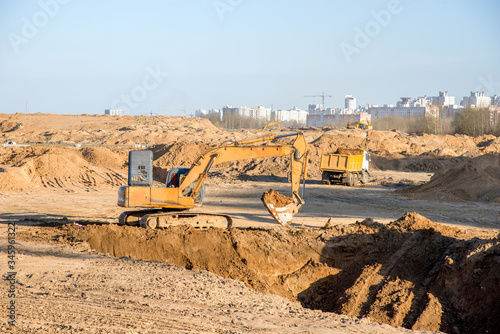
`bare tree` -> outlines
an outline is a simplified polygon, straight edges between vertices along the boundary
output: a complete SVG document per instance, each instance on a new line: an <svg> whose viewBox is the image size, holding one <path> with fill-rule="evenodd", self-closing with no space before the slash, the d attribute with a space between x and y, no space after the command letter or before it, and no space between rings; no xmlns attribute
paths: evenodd
<svg viewBox="0 0 500 334"><path fill-rule="evenodd" d="M452 122L452 124L455 133L468 135L475 137L493 133L494 129L490 124L489 113L487 109L474 108L465 108L458 112L457 112Z"/></svg>
<svg viewBox="0 0 500 334"><path fill-rule="evenodd" d="M219 114L213 114L203 116L208 119L216 126L220 128L233 129L247 128L248 129L256 129L261 128L265 125L265 121L251 117L242 116L236 113L227 113L222 116L222 121L220 118Z"/></svg>

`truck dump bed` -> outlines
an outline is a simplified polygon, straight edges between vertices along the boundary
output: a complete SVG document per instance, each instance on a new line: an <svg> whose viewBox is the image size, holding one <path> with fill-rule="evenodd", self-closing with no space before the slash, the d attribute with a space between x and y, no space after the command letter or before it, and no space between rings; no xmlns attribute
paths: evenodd
<svg viewBox="0 0 500 334"><path fill-rule="evenodd" d="M362 170L363 159L364 157L363 153L354 155L350 154L329 153L325 153L321 155L320 169L323 171L342 171L357 172Z"/></svg>

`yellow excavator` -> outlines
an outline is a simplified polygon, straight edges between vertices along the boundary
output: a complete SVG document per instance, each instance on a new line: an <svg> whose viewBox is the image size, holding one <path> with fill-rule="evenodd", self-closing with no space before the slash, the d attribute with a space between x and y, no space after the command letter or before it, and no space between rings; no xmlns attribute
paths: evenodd
<svg viewBox="0 0 500 334"><path fill-rule="evenodd" d="M272 126L277 125L279 129L280 127L281 129L281 121L273 121L275 122L271 122L267 123L262 129L255 130L258 131L263 131L267 130Z"/></svg>
<svg viewBox="0 0 500 334"><path fill-rule="evenodd" d="M358 122L348 122L347 125L347 129L356 129L358 128L366 130L373 129L373 126L370 125L370 121L366 119L365 119Z"/></svg>
<svg viewBox="0 0 500 334"><path fill-rule="evenodd" d="M232 219L229 215L187 212L188 210L201 205L204 197L204 182L213 166L226 162L277 156L289 156L291 161L291 175L290 179L292 191L291 197L285 196L271 189L263 194L262 201L267 209L275 220L284 226L290 225L294 215L304 203L303 199L299 196L299 189L302 181L306 180L308 145L302 133L293 133L281 135L269 135L255 139L238 142L230 142L222 145L203 154L188 168L181 167L170 169L167 175L165 185L159 186L153 186L153 155L151 150L138 150L129 152L128 186L120 186L118 193L118 205L122 207L139 207L144 209L140 210L123 212L119 218L119 224L126 225L137 225L147 228L159 228L182 224L187 224L202 228L213 227L232 227ZM295 140L291 144L275 145L267 143L276 139L293 136ZM266 143L257 147L256 143Z"/></svg>

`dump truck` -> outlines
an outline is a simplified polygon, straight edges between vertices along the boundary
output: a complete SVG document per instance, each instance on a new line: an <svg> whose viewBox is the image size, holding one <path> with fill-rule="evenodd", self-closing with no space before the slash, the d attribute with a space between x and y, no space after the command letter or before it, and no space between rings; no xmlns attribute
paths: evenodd
<svg viewBox="0 0 500 334"><path fill-rule="evenodd" d="M204 194L204 182L213 166L226 162L280 156L290 156L290 165L291 197L280 194L272 189L264 193L261 199L268 211L277 222L284 226L290 225L294 215L305 202L299 194L301 182L305 180L307 172L307 160L308 148L307 143L302 133L292 133L280 135L271 135L239 142L238 141L226 143L201 155L190 167L178 167L169 170L164 185L158 186L153 186L153 154L151 150L139 150L129 152L128 185L120 187L118 191L118 206L125 207L137 207L143 209L123 212L119 217L119 224L126 225L136 225L151 229L183 224L191 225L199 228L218 227L231 228L232 220L229 215L194 212L189 212L189 210L202 205ZM296 137L292 144L274 145L269 142L285 137Z"/></svg>
<svg viewBox="0 0 500 334"><path fill-rule="evenodd" d="M334 153L325 153L321 155L320 169L322 172L322 184L344 184L350 186L355 186L360 182L365 185L368 181L369 173L369 164L371 157L368 152L360 149L352 149L340 148Z"/></svg>

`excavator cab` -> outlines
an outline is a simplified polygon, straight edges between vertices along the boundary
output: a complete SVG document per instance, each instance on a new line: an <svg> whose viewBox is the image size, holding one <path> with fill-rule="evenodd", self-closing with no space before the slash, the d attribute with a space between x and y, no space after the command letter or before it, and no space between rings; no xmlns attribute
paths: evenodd
<svg viewBox="0 0 500 334"><path fill-rule="evenodd" d="M184 180L186 176L189 172L191 168L185 167L176 167L178 168L173 168L169 170L166 179L166 187L171 188L178 188L179 186ZM202 185L195 199L195 204L200 205L203 203L205 191L205 184ZM194 182L183 191L183 195L187 197L191 194L195 185L198 181L197 178Z"/></svg>
<svg viewBox="0 0 500 334"><path fill-rule="evenodd" d="M177 188L182 181L181 178L183 179L188 172L189 172L190 168L186 167L176 167L178 168L173 168L169 170L166 179L166 186L168 187L172 187Z"/></svg>

